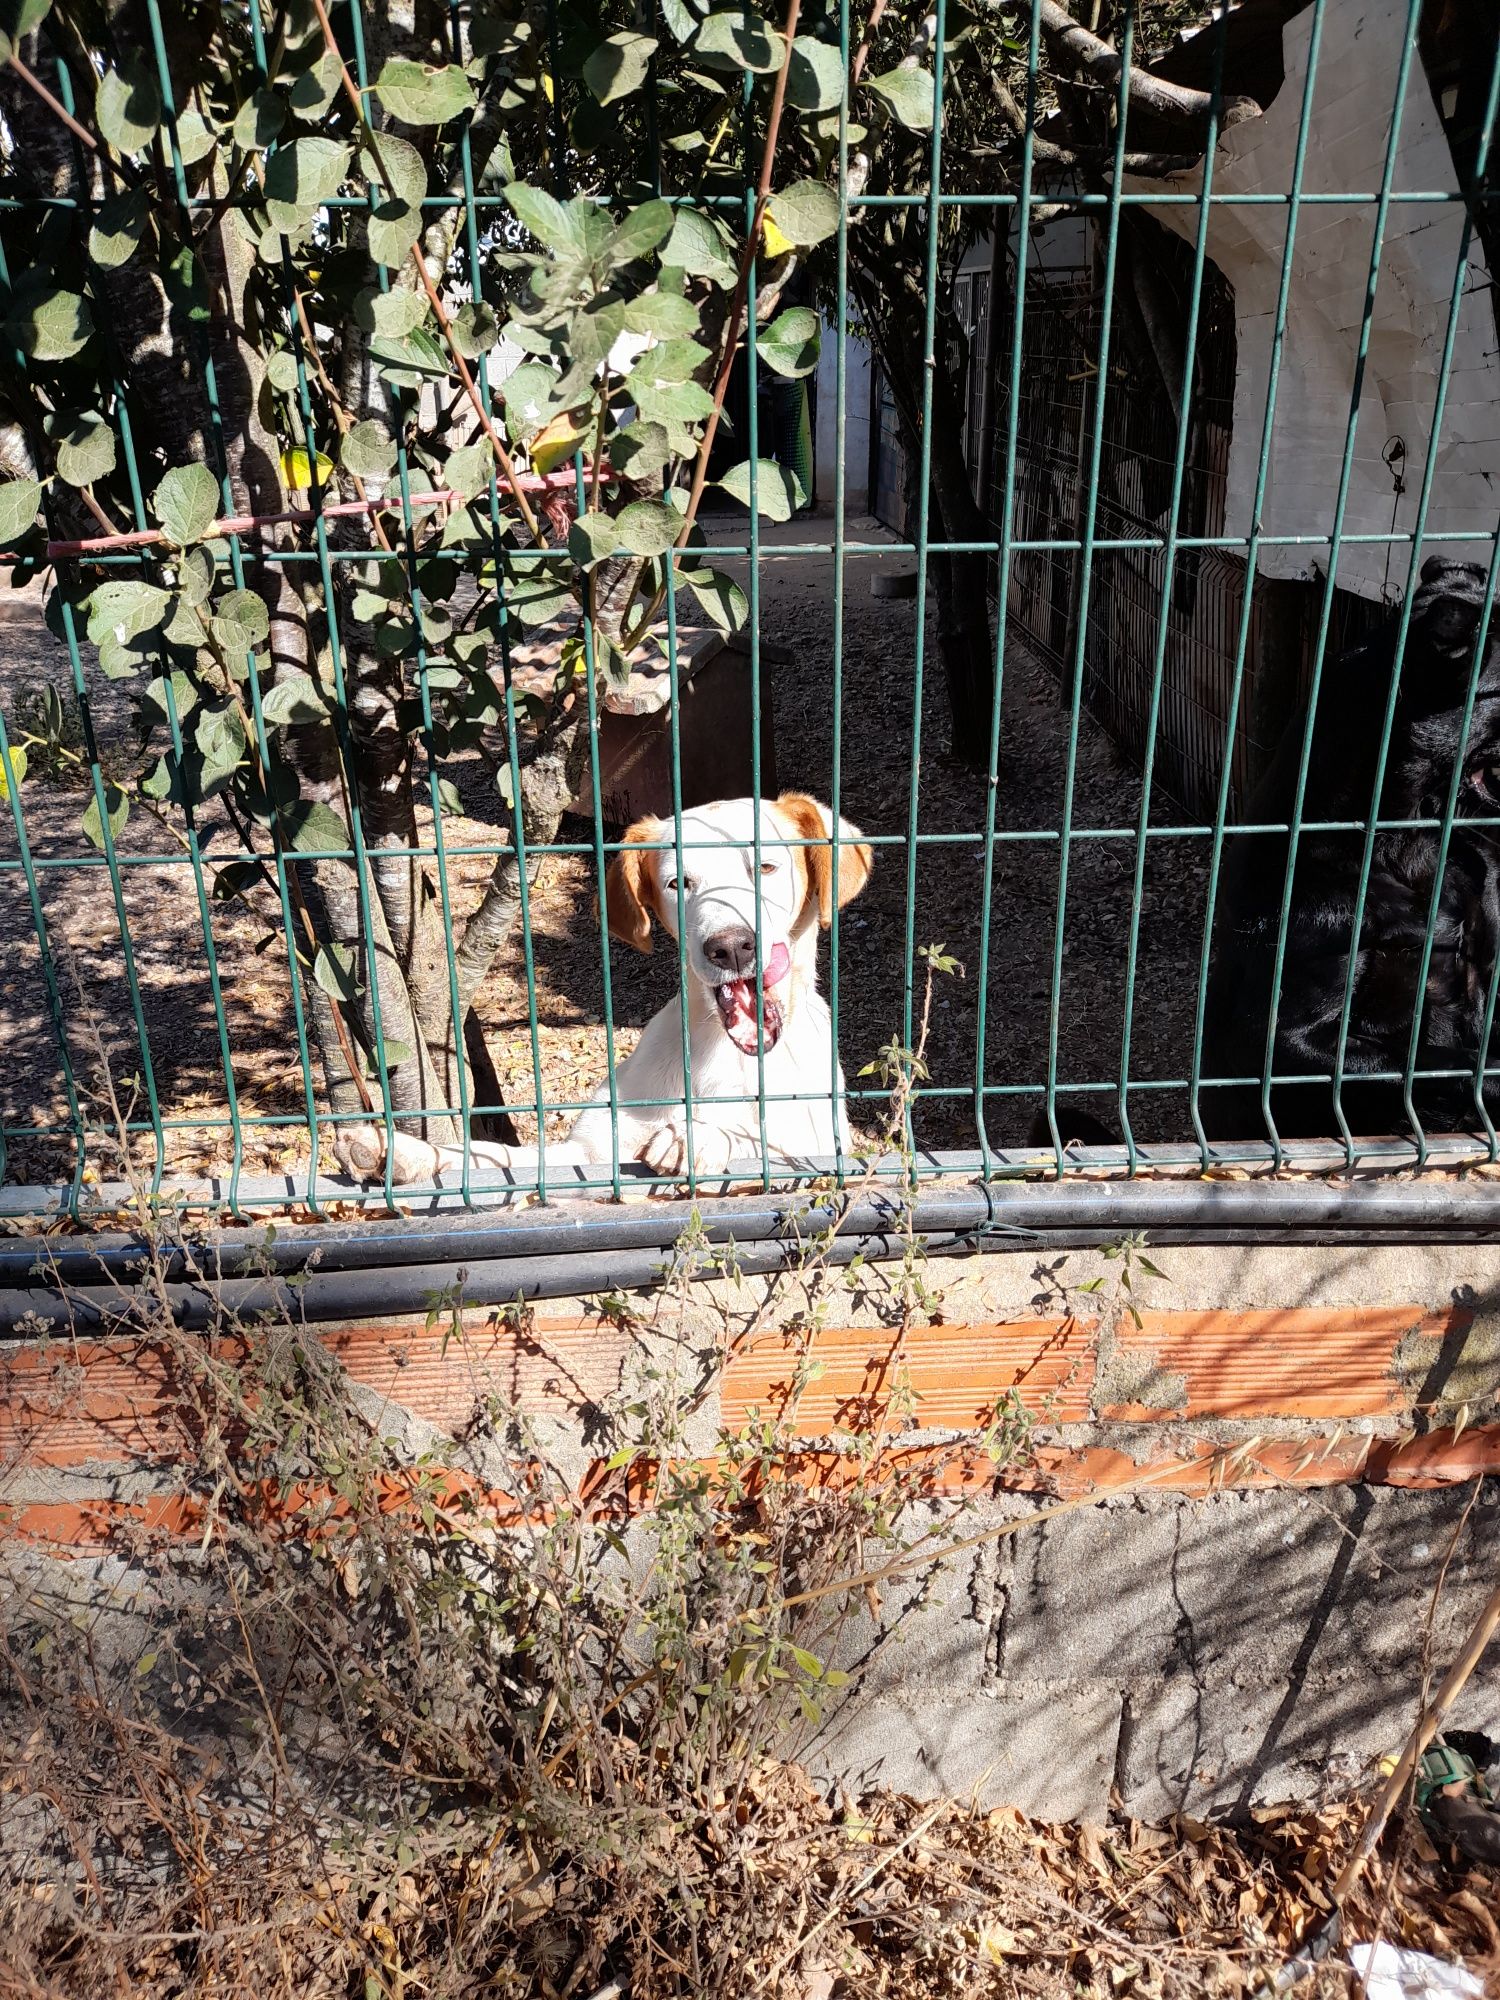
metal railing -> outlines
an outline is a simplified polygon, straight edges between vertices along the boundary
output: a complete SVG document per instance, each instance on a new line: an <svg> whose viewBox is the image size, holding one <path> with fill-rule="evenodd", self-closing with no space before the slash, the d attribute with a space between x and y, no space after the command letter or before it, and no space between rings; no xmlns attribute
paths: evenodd
<svg viewBox="0 0 1500 2000"><path fill-rule="evenodd" d="M1201 24L1212 53L1193 140L1196 186L1162 176L1148 184L1137 151L1133 79L1151 67L1140 54L1150 7L1120 7L1112 77L1094 95L1112 108L1065 180L1051 166L1070 119L1056 109L1060 60L1044 0L1030 0L1009 29L1023 110L1013 144L990 168L951 92L945 6L868 21L846 1L804 17L804 33L842 78L816 142L800 127L784 142L820 160L814 181L836 198L837 219L803 253L818 285L832 364L820 381L834 406L831 519L801 518L769 545L759 524L766 483L755 388L771 323L756 312L758 288L778 285L774 256L745 254L787 184L774 160L781 23L765 24L774 55L756 68L730 54L724 172L738 159L739 188L660 142L685 50L707 32L684 2L649 10L650 49L622 10L614 46L641 66L634 97L600 96L568 56L555 12L540 11L535 47L499 55L510 14L457 3L414 88L451 88L440 193L424 162L422 190L404 204L441 229L415 288L401 254L383 263L371 253L371 229L402 205L378 147L391 124L358 124L340 89L357 96L367 122L385 74L367 51L360 0L322 15L325 40L289 79L288 48L308 48L307 9L222 7L221 38L235 65L221 88L179 39L168 0L144 0L149 44L89 51L66 4L13 46L5 100L7 181L0 187L0 279L9 300L3 387L22 442L6 467L36 477L46 523L7 523L19 582L41 573L52 591L51 630L66 652L67 682L19 685L0 710L0 768L8 778L12 1046L1 1139L13 1208L55 1199L78 1212L92 1198L110 1122L97 1103L100 1061L113 1060L120 1121L136 1143L150 1192L164 1196L206 1158L237 1214L300 1194L318 1206L340 1128L374 1127L386 1145L379 1198L426 1191L396 1187L397 1132L445 1121L459 1164L440 1186L480 1200L493 1179L471 1146L502 1111L536 1123L537 1157L516 1178L534 1185L577 1178L548 1172L556 1117L583 1111L596 1083L610 1112L682 1104L688 1126L685 1169L644 1178L697 1184L688 1010L681 1008L682 1098L625 1098L615 1083L621 1047L604 914L611 859L627 849L605 817L600 725L610 656L587 548L549 532L525 533L524 473L506 477L506 436L517 467L531 466L535 513L555 476L536 436L506 430L498 347L470 336L487 311L498 334L523 331L515 260L533 251L537 216L480 178L475 135L507 90L495 76L510 61L527 118L553 133L542 153L557 199L585 198L615 225L643 189L712 229L746 301L705 335L693 416L677 418L667 477L686 489L720 363L742 346L749 375L745 528L717 530L711 553L743 567L749 681L749 787L758 796L761 772L762 576L767 561L817 557L829 592L827 659L796 662L797 675L817 677L828 715L833 895L826 982L833 1019L827 1097L857 1119L889 1101L887 1084L862 1073L883 1043L906 1086L905 1159L874 1168L836 1141L832 1157L799 1168L777 1158L765 1135L776 1105L797 1093L767 1091L764 1040L754 1061L762 1186L829 1173L1065 1170L1070 1157L1134 1172L1218 1160L1423 1162L1433 1153L1421 1113L1423 1079L1460 1078L1479 1137L1446 1152L1500 1156L1485 1091L1495 1004L1495 939L1474 1041L1438 1063L1424 1041L1434 954L1448 951L1443 894L1455 843L1500 820L1466 811L1465 748L1481 701L1500 548L1495 519L1430 528L1461 317L1477 291L1499 99L1500 53L1492 60L1483 113L1459 183L1406 186L1412 167L1433 157L1404 131L1420 84L1423 0L1400 0L1399 59L1382 79L1383 161L1377 184L1305 187L1309 154L1321 145L1319 59L1326 26L1348 0L1312 0L1285 31L1305 35L1305 72L1281 83L1296 95L1287 151L1260 189L1215 185L1245 128L1224 107L1234 97L1233 51L1227 25L1254 7ZM1439 809L1392 821L1380 802L1401 722L1402 674L1394 672L1383 701L1366 807L1335 819L1309 788L1324 669L1336 655L1340 557L1367 545L1392 550L1394 644L1399 659L1425 559L1453 545L1489 548ZM850 340L871 326L869 305L851 294L851 232L915 213L924 224L918 370L906 392L916 505L904 541L850 527L847 462ZM1348 527L1391 218L1417 203L1434 218L1454 216L1452 286L1423 330L1434 359L1412 525L1387 532ZM1335 208L1365 265L1359 324L1351 328L1332 506L1315 531L1266 530L1279 398L1300 365L1294 317L1315 294L1304 250L1307 213ZM1026 382L1027 318L1036 292L1023 278L1038 218L1064 212L1087 219L1097 254L1084 287L1089 295L1070 527L1031 509L1021 476L1037 384ZM987 447L993 468L992 522L977 538L943 525L940 468L933 466L944 303L960 256L978 237L1008 233L1011 267ZM1202 341L1224 337L1226 290L1209 254L1216 218L1272 208L1283 226L1263 362L1240 351L1232 418L1252 468L1239 532L1189 507ZM195 446L215 477L211 517L153 540L162 524L160 474L190 461L145 420L101 232L150 232L191 252L164 266L175 359L202 381L202 429ZM905 804L874 817L849 783L845 651L852 577L893 553L915 559L904 741ZM969 825L928 805L929 612L938 562L978 556L994 591L988 742L971 747L982 808ZM1144 447L1118 404L1122 218L1175 212L1186 243L1174 435L1152 439L1158 511L1149 518L1127 474ZM1260 566L1274 550L1317 561L1317 591L1300 708L1293 709L1287 807L1282 817L1245 822L1240 710L1255 666L1254 589ZM1226 855L1233 841L1285 840L1286 867L1271 934L1263 1062L1229 1077L1204 1059ZM1287 1062L1277 1014L1294 979L1298 861L1310 841L1342 833L1357 845L1333 1062L1327 1070ZM472 863L513 864L518 988L527 1018L512 1030L527 1080L503 1107L460 1051L470 1006L460 945ZM378 335L409 370L384 474L366 474L387 525L377 533L346 433L363 406L337 407L350 381L331 382L323 364L330 320L429 292L440 330L470 309L460 338ZM254 212L259 226L273 189L295 209L278 249L258 244L255 310L278 315L261 448L279 452L281 509L243 506L249 421L227 372L223 324L228 283L215 236L228 214ZM547 859L582 863L575 919L591 927L587 893L599 897L596 1067L576 1088L545 1088L548 941L533 922L534 869ZM1060 793L1043 801L1005 761L1018 586L1028 567L1064 566L1071 578L1058 646ZM493 713L507 823L485 841L445 836L454 801L447 770L473 747L451 716L453 590L438 563L459 566L488 607L481 659L494 674ZM1387 948L1378 927L1385 837L1400 831L1436 836L1419 887L1426 921L1401 947L1411 955L1411 1012L1398 1061L1362 1067L1351 1049L1364 950ZM213 1075L192 1104L165 1079L162 982L143 969L143 871L187 871L192 931L169 940L171 961L199 960ZM174 674L171 631L145 627L163 643L149 657L130 610L112 633L100 594L118 579L167 582L175 604L193 552L207 547L202 631L225 686L221 783L203 779L204 690ZM924 865L977 852L978 889L968 936L943 938L966 968L973 1034L944 1046L944 1064L916 1062L923 1008ZM838 907L842 815L859 823L880 875L898 872L900 973L888 1019L852 1018L848 919ZM391 984L388 961L402 951L385 884L404 863L433 898L444 962L428 982L440 987L457 1052L422 1067L422 1090L403 1092L397 1072L411 1066L388 1019L397 1001L402 1020L416 1020L408 986ZM1075 893L1078 856L1102 843L1118 857L1127 908L1119 943L1119 1009L1077 1068L1065 956L1094 916ZM1190 702L1171 612L1184 565L1233 561L1245 578L1217 645L1213 711L1193 713L1192 785L1163 770L1164 714ZM685 711L678 627L687 578L703 560L692 539L654 544L672 792L647 849L675 856L679 886L691 868L679 737ZM1025 1075L1006 1066L1018 1010L1007 997L1003 868L1043 870L1049 918L1038 1059ZM1148 874L1192 852L1203 858L1191 899L1195 944L1178 992L1146 992ZM327 750L302 761L302 792L277 798L289 681L262 626L286 614L293 584L313 649L305 728L326 733ZM536 577L577 605L577 669L567 689L536 694L513 656ZM1127 707L1135 770L1123 810L1101 824L1078 806L1087 705ZM536 808L527 792L540 738L564 713L584 718L574 762L588 770L587 818L528 827ZM415 744L413 810L404 828L380 822L365 700L388 694L388 723ZM609 401L608 361L597 425L568 434L574 514L607 512L620 413ZM247 1110L239 1083L249 1013L267 1007L289 1056L275 1109ZM118 671L154 704L163 748L152 788L121 762L119 721L109 710ZM269 918L256 998L240 991L250 961L238 942L227 974L219 938L226 908L253 871ZM622 101L626 125L640 111L635 188L591 172L586 120ZM467 435L492 445L472 492L460 496L430 451L430 411L463 411ZM1311 1078L1329 1084L1328 1143L1300 1149L1278 1130L1273 1092ZM1112 689L1094 598L1128 580L1135 681ZM276 161L326 127L344 151L310 199L276 181ZM1405 1118L1373 1139L1353 1129L1341 1106L1350 1079L1395 1086ZM119 960L113 1017L90 1027L90 954L102 948L63 893L70 881ZM930 84L930 133L919 108L908 126L879 125L869 73L891 90L904 69ZM1137 1061L1144 1013L1158 1003L1175 1008L1187 1059L1175 1068ZM1094 1107L1118 1128L1119 1147L1065 1156L1068 1107ZM1258 1096L1262 1126L1226 1138L1212 1136L1215 1093L1248 1089ZM748 839L760 955L761 869L767 851L816 846L756 822ZM83 781L88 827L62 829L46 806L58 778ZM598 1191L620 1193L637 1164L619 1145L581 1178ZM58 129L43 186L25 151L31 121L46 114ZM973 1129L968 1147L928 1143L930 1115L962 1109ZM887 134L905 186L872 185L860 161ZM690 987L685 891L676 887L677 981ZM47 317L80 271L76 336ZM99 466L91 480L58 471L60 441ZM88 93L120 75L146 110ZM269 138L242 129L252 99L273 107ZM1018 1130L1037 1103L1049 1136L1039 1149ZM438 549L433 522L463 517L463 535ZM91 370L92 405L58 396ZM343 472L319 457L319 441L342 440ZM123 804L154 836L123 839ZM267 1177L267 1143L297 1155ZM1207 804L1181 815L1170 797L1191 790ZM368 633L381 621L400 634L381 652ZM614 488L616 511L650 484ZM265 523L279 510L294 521L279 537ZM379 595L383 610L355 604L358 591Z"/></svg>

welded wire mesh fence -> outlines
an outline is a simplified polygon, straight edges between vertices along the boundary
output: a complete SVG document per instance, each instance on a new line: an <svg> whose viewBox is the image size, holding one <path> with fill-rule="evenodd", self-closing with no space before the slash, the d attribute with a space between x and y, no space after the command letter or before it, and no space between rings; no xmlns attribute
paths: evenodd
<svg viewBox="0 0 1500 2000"><path fill-rule="evenodd" d="M4 23L0 533L15 580L0 720L7 811L5 1176L15 1207L82 1203L119 1162L103 1133L119 1122L154 1193L209 1171L239 1212L362 1170L377 1192L555 1182L699 1184L748 1159L754 1179L1056 1166L1083 1110L1121 1167L1273 1157L1428 1158L1436 1134L1496 1157L1491 1049L1500 929L1500 664L1491 664L1500 462L1493 163L1500 71L1495 23L1418 0L1250 0L1231 12L1131 0L1086 29L1053 0L967 10L816 0L778 18L680 0L627 9L455 1L405 17L323 0L110 9L20 0ZM773 762L792 795L779 808L704 816L713 799L761 796ZM859 1134L878 1127L895 1081L902 1115L872 1170ZM893 566L914 573L912 599L865 594ZM662 930L656 975L630 955Z"/></svg>

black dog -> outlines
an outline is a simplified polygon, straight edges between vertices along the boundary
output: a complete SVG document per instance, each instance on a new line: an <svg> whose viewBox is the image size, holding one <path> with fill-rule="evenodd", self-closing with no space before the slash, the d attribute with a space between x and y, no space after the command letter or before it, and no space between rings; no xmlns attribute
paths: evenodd
<svg viewBox="0 0 1500 2000"><path fill-rule="evenodd" d="M1411 1106L1427 1131L1473 1129L1478 1123L1474 1082L1500 934L1500 829L1463 823L1500 815L1500 633L1489 638L1467 739L1460 741L1485 584L1478 568L1437 558L1424 565L1401 657L1395 654L1395 625L1325 669L1312 741L1303 820L1360 822L1358 831L1305 833L1298 845L1272 1054L1273 1073L1330 1080L1272 1085L1270 1115L1281 1137L1339 1137L1332 1083L1348 977L1361 862L1392 675L1400 679L1379 808L1381 822L1442 818L1461 749L1463 777L1433 925L1434 941L1423 991L1417 994L1441 842L1440 828L1402 827L1376 833L1359 937L1339 1103L1354 1136L1410 1132L1403 1086L1414 1023L1419 1022L1415 1069L1460 1071L1460 1075L1414 1081ZM1205 1023L1203 1078L1263 1077L1276 943L1287 874L1288 834L1243 834L1226 842ZM1288 821L1306 725L1305 713L1290 727L1244 812L1248 825ZM1204 1127L1215 1137L1267 1137L1260 1086L1202 1090Z"/></svg>

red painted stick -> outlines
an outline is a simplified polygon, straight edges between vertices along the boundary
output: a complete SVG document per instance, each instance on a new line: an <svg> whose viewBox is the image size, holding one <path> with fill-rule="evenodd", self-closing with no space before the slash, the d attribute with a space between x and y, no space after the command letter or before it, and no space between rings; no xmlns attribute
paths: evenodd
<svg viewBox="0 0 1500 2000"><path fill-rule="evenodd" d="M227 517L215 522L205 538L252 533L268 527L292 523L312 525L320 519L373 513L384 507L400 507L398 496L371 501L339 501L326 504L319 510L294 509L268 514ZM49 560L152 546L167 539L160 530L141 530L69 541L48 541L46 554ZM574 470L543 475L519 474L517 484L526 492L553 493L571 490L575 484ZM412 507L441 504L460 500L462 496L451 488L413 494L408 501ZM607 464L601 468L601 477L612 476Z"/></svg>

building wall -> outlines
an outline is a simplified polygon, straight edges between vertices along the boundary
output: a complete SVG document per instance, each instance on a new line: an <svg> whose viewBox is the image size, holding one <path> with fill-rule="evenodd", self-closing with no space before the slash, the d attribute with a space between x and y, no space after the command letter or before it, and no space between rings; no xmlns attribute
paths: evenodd
<svg viewBox="0 0 1500 2000"><path fill-rule="evenodd" d="M1286 334L1262 523L1266 534L1326 537L1333 520L1369 273L1377 204L1409 9L1403 0L1335 0L1324 12L1302 186L1306 194L1358 193L1359 202L1303 205L1297 222ZM1387 219L1344 528L1347 535L1413 531L1430 443L1440 362L1464 224L1464 204L1453 201L1391 204ZM1488 277L1478 242L1470 246L1427 526L1430 533L1474 531L1473 541L1447 545L1445 553L1486 561L1500 478L1500 372ZM1234 287L1239 355L1224 532L1243 537L1250 529L1287 216L1283 202L1215 207L1210 216L1206 251ZM1306 8L1283 27L1285 82L1264 115L1230 128L1213 161L1212 194L1287 193L1308 68L1313 9ZM1453 160L1421 62L1413 58L1402 99L1394 190L1457 193ZM1336 580L1364 597L1397 601L1405 592L1409 550L1370 545L1343 548ZM1308 578L1326 569L1327 549L1262 548L1259 569L1271 578ZM1167 225L1191 240L1198 211L1185 204L1152 211ZM1405 445L1402 494L1383 456L1397 438ZM1200 190L1200 169L1171 183L1174 194ZM1127 180L1133 192L1159 184Z"/></svg>
<svg viewBox="0 0 1500 2000"><path fill-rule="evenodd" d="M871 356L867 343L851 333L845 337L845 508L850 517L867 513L869 506L870 426L871 408ZM814 380L816 397L815 452L817 508L819 512L833 512L838 460L837 437L837 343L835 331L825 320L821 355Z"/></svg>

